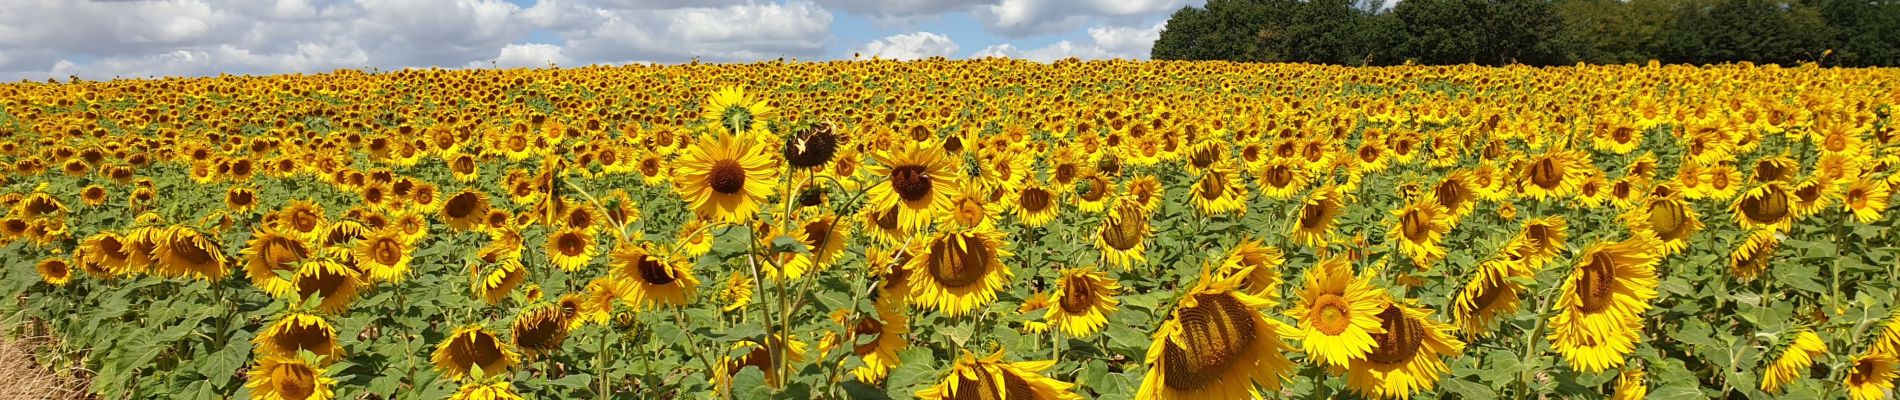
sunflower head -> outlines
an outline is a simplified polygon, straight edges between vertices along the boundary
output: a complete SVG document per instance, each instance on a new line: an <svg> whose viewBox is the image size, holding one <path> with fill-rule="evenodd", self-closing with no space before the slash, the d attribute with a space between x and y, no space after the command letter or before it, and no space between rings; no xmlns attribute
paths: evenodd
<svg viewBox="0 0 1900 400"><path fill-rule="evenodd" d="M1043 376L1041 372L1054 366L1055 361L1034 361L1010 363L1001 362L1004 352L1000 350L991 355L981 358L966 352L951 368L944 380L938 384L916 392L917 398L933 400L969 399L1081 400L1081 396L1072 392L1075 385Z"/></svg>
<svg viewBox="0 0 1900 400"><path fill-rule="evenodd" d="M908 279L912 302L926 308L935 309L954 316L966 313L995 299L996 293L1015 275L1000 260L1011 253L1005 249L1002 232L987 228L942 231L924 243L922 252L910 259L904 268L912 272Z"/></svg>
<svg viewBox="0 0 1900 400"><path fill-rule="evenodd" d="M336 383L323 366L298 357L267 356L258 360L256 365L250 369L246 387L250 388L254 397L261 400L295 400L328 399L334 396L332 388Z"/></svg>
<svg viewBox="0 0 1900 400"><path fill-rule="evenodd" d="M1180 301L1154 335L1154 341L1147 352L1144 362L1150 366L1137 397L1163 399L1221 398L1245 398L1253 396L1255 385L1276 392L1294 368L1284 353L1291 348L1282 339L1298 332L1285 324L1261 314L1259 309L1272 306L1272 302L1237 291L1242 277L1217 278L1204 270L1201 279Z"/></svg>
<svg viewBox="0 0 1900 400"><path fill-rule="evenodd" d="M1083 267L1063 271L1055 296L1054 307L1049 307L1044 317L1072 337L1086 337L1102 330L1107 324L1106 314L1115 310L1120 302L1115 299L1121 288L1116 281L1092 267Z"/></svg>
<svg viewBox="0 0 1900 400"><path fill-rule="evenodd" d="M431 356L431 360L437 371L452 379L462 379L470 377L477 370L484 376L495 376L514 366L519 360L519 356L511 346L480 326L471 325L456 329L452 334L437 345Z"/></svg>
<svg viewBox="0 0 1900 400"><path fill-rule="evenodd" d="M699 280L691 271L691 264L674 253L670 255L649 244L635 244L629 241L621 241L611 255L609 275L618 287L624 301L635 310L644 310L659 306L679 306L687 304L696 293Z"/></svg>
<svg viewBox="0 0 1900 400"><path fill-rule="evenodd" d="M300 312L291 312L279 316L277 320L266 326L252 341L261 355L279 357L294 357L301 352L308 352L323 357L328 362L335 361L342 353L334 328L326 319L318 315Z"/></svg>
<svg viewBox="0 0 1900 400"><path fill-rule="evenodd" d="M1346 259L1336 257L1325 260L1307 271L1305 285L1299 292L1299 302L1286 313L1298 321L1302 339L1302 346L1312 359L1326 366L1347 366L1350 361L1363 359L1373 350L1376 343L1372 334L1384 332L1378 315L1389 301L1385 297L1384 292L1373 287L1369 277L1355 277L1350 263Z"/></svg>

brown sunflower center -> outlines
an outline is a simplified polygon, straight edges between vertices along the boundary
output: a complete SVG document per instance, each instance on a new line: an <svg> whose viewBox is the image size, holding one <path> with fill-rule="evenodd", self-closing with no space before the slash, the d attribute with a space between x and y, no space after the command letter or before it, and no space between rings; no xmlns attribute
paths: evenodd
<svg viewBox="0 0 1900 400"><path fill-rule="evenodd" d="M1077 174L1077 165L1069 163L1064 163L1056 166L1053 172L1053 178L1058 182L1071 182Z"/></svg>
<svg viewBox="0 0 1900 400"><path fill-rule="evenodd" d="M1508 288L1495 284L1489 279L1483 279L1483 282L1479 285L1476 296L1471 299L1470 302L1474 309L1478 311L1486 310L1503 298Z"/></svg>
<svg viewBox="0 0 1900 400"><path fill-rule="evenodd" d="M956 288L965 287L979 282L990 273L991 262L996 256L995 252L985 241L975 237L961 237L956 239L946 238L935 241L932 245L927 260L931 277L945 287Z"/></svg>
<svg viewBox="0 0 1900 400"><path fill-rule="evenodd" d="M832 226L830 221L822 219L806 223L803 227L805 244L810 247L812 252L819 253L828 244L832 230Z"/></svg>
<svg viewBox="0 0 1900 400"><path fill-rule="evenodd" d="M350 284L348 277L342 274L332 272L329 268L317 268L316 272L308 274L299 274L294 282L300 298L306 298L314 294L320 294L327 299Z"/></svg>
<svg viewBox="0 0 1900 400"><path fill-rule="evenodd" d="M658 176L661 170L661 160L653 157L648 157L641 160L639 164L639 170L642 175L647 177Z"/></svg>
<svg viewBox="0 0 1900 400"><path fill-rule="evenodd" d="M1078 314L1088 311L1095 303L1094 285L1091 280L1081 277L1070 277L1064 283L1064 292L1059 301L1060 307L1065 311L1072 314Z"/></svg>
<svg viewBox="0 0 1900 400"><path fill-rule="evenodd" d="M1747 219L1759 222L1774 222L1779 221L1786 217L1789 211L1787 197L1782 191L1771 188L1765 192L1742 198L1740 205L1740 210Z"/></svg>
<svg viewBox="0 0 1900 400"><path fill-rule="evenodd" d="M1105 244L1114 249L1124 251L1129 250L1141 244L1148 229L1146 218L1140 215L1137 210L1126 210L1119 218L1110 218L1104 221L1104 226L1099 235Z"/></svg>
<svg viewBox="0 0 1900 400"><path fill-rule="evenodd" d="M1176 314L1181 327L1180 342L1164 339L1162 379L1166 386L1180 391L1196 391L1221 382L1230 367L1237 363L1242 363L1257 340L1258 329L1253 311L1229 294L1195 294L1196 305L1178 310Z"/></svg>
<svg viewBox="0 0 1900 400"><path fill-rule="evenodd" d="M1098 176L1091 176L1087 178L1087 191L1082 193L1084 199L1091 202L1098 201L1106 197L1108 190L1108 181Z"/></svg>
<svg viewBox="0 0 1900 400"><path fill-rule="evenodd" d="M183 238L174 239L170 246L170 250L173 255L184 261L187 266L195 267L210 266L215 262L215 257L211 252L210 244L197 235Z"/></svg>
<svg viewBox="0 0 1900 400"><path fill-rule="evenodd" d="M1225 179L1221 173L1217 172L1210 172L1208 175L1204 176L1198 186L1201 190L1201 198L1210 200L1219 199L1223 195L1226 188Z"/></svg>
<svg viewBox="0 0 1900 400"><path fill-rule="evenodd" d="M717 192L722 194L731 195L740 193L744 188L746 181L746 171L736 160L719 160L714 162L709 172L708 179L709 186Z"/></svg>
<svg viewBox="0 0 1900 400"><path fill-rule="evenodd" d="M890 173L891 187L904 201L911 202L923 200L933 193L933 183L928 170L925 166L917 165L906 165L894 168Z"/></svg>
<svg viewBox="0 0 1900 400"><path fill-rule="evenodd" d="M1612 304L1614 287L1616 261L1612 255L1599 252L1591 257L1587 264L1582 267L1580 272L1581 276L1577 281L1576 293L1579 298L1582 311L1588 313L1596 313L1604 310Z"/></svg>
<svg viewBox="0 0 1900 400"><path fill-rule="evenodd" d="M444 215L451 219L459 220L468 218L474 215L479 209L481 199L475 192L464 192L451 197L444 207Z"/></svg>
<svg viewBox="0 0 1900 400"><path fill-rule="evenodd" d="M1469 190L1463 185L1453 180L1446 180L1435 187L1434 190L1438 204L1448 210L1459 210L1468 199Z"/></svg>
<svg viewBox="0 0 1900 400"><path fill-rule="evenodd" d="M649 256L645 256L640 259L636 266L642 280L647 283L653 285L667 285L672 283L677 279L667 265Z"/></svg>
<svg viewBox="0 0 1900 400"><path fill-rule="evenodd" d="M1687 216L1679 203L1664 200L1652 202L1649 207L1649 222L1654 230L1665 239L1679 239L1686 235L1685 231L1687 227L1685 223Z"/></svg>
<svg viewBox="0 0 1900 400"><path fill-rule="evenodd" d="M1385 364L1399 364L1407 362L1417 355L1425 334L1424 328L1419 322L1407 318L1399 308L1390 305L1378 315L1386 332L1372 335L1376 344L1372 352L1367 355L1367 360Z"/></svg>
<svg viewBox="0 0 1900 400"><path fill-rule="evenodd" d="M1429 239L1430 234L1432 230L1429 219L1422 210L1413 210L1403 214L1401 218L1401 233L1410 241L1416 243L1423 242Z"/></svg>
<svg viewBox="0 0 1900 400"><path fill-rule="evenodd" d="M1291 168L1283 165L1273 165L1266 168L1262 175L1263 180L1270 186L1277 188L1284 188L1290 185L1294 178Z"/></svg>
<svg viewBox="0 0 1900 400"><path fill-rule="evenodd" d="M374 242L371 247L373 260L381 265L394 265L399 262L403 253L403 246L398 240L391 238L384 238Z"/></svg>
<svg viewBox="0 0 1900 400"><path fill-rule="evenodd" d="M959 375L962 384L958 385L958 389L954 395L949 398L953 400L975 400L1038 399L1037 394L1028 382L1013 372L1004 371L999 374L978 373L976 381L972 381ZM999 375L1004 379L1000 384L994 380Z"/></svg>
<svg viewBox="0 0 1900 400"><path fill-rule="evenodd" d="M271 339L273 346L284 353L283 356L294 356L297 351L308 351L322 355L329 355L335 343L334 335L331 331L316 323L307 323L293 322L287 324L285 329Z"/></svg>
<svg viewBox="0 0 1900 400"><path fill-rule="evenodd" d="M452 345L456 353L454 359L457 366L461 368L467 368L472 365L485 370L489 367L498 365L505 361L500 341L495 336L484 333L469 333L457 337Z"/></svg>
<svg viewBox="0 0 1900 400"><path fill-rule="evenodd" d="M1333 216L1332 206L1330 202L1323 201L1316 203L1310 203L1303 206L1299 220L1299 224L1302 228L1309 229L1316 229L1329 223Z"/></svg>
<svg viewBox="0 0 1900 400"><path fill-rule="evenodd" d="M1018 204L1024 209L1031 212L1037 212L1050 208L1052 196L1047 190L1032 187L1022 190L1018 196Z"/></svg>
<svg viewBox="0 0 1900 400"><path fill-rule="evenodd" d="M309 366L301 364L279 364L271 373L271 383L278 395L286 399L306 399L316 392L316 379L315 372Z"/></svg>
<svg viewBox="0 0 1900 400"><path fill-rule="evenodd" d="M1553 157L1544 157L1538 161L1532 166L1531 173L1532 183L1544 189L1555 189L1561 184L1563 177L1563 166Z"/></svg>
<svg viewBox="0 0 1900 400"><path fill-rule="evenodd" d="M1312 308L1313 319L1312 324L1314 328L1327 335L1338 335L1346 330L1351 325L1351 307L1344 297L1337 294L1328 293L1321 295L1314 300Z"/></svg>
<svg viewBox="0 0 1900 400"><path fill-rule="evenodd" d="M875 221L876 225L881 229L886 230L895 230L899 228L898 210L898 206L894 206L883 212L877 213Z"/></svg>

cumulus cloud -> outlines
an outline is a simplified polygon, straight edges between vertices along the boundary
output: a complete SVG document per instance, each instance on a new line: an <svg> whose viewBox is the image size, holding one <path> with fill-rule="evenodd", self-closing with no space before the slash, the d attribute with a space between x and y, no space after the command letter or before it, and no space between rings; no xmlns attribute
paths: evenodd
<svg viewBox="0 0 1900 400"><path fill-rule="evenodd" d="M860 58L874 58L905 60L910 60L933 57L947 57L956 52L959 47L957 43L947 36L929 32L917 32L906 34L894 35L870 42L859 49L858 54Z"/></svg>
<svg viewBox="0 0 1900 400"><path fill-rule="evenodd" d="M1001 57L1016 58L1045 62L1069 58L1075 58L1087 60L1100 59L1148 59L1153 41L1158 38L1160 30L1165 26L1164 22L1145 27L1099 26L1088 29L1090 41L1085 43L1063 40L1043 47L1026 50L1020 49L1008 44L992 45L973 53L971 58Z"/></svg>
<svg viewBox="0 0 1900 400"><path fill-rule="evenodd" d="M784 3L751 3L714 8L700 7L638 12L627 10L599 10L605 21L593 27L564 34L568 41L567 48L580 58L613 62L638 59L673 62L696 58L712 61L742 61L783 57L815 57L823 55L830 42L831 13L812 2L794 0Z"/></svg>
<svg viewBox="0 0 1900 400"><path fill-rule="evenodd" d="M567 65L569 62L561 46L549 44L511 44L502 48L495 58L483 61L471 62L467 67L474 68L494 67L507 68L532 68L545 67L551 65Z"/></svg>
<svg viewBox="0 0 1900 400"><path fill-rule="evenodd" d="M1187 6L1202 4L1205 0L1002 0L998 3L975 8L974 15L991 31L1008 37L1022 37L1072 31L1095 19L1102 19L1119 22L1168 14Z"/></svg>

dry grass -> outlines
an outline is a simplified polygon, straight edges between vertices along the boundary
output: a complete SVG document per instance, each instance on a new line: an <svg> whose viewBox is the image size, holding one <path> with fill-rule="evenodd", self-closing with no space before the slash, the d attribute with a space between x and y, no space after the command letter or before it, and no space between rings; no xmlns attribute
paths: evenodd
<svg viewBox="0 0 1900 400"><path fill-rule="evenodd" d="M0 383L0 400L86 399L86 382L78 377L83 375L74 370L57 370L44 367L37 361L40 355L48 354L54 347L50 345L54 339L49 337L35 337L13 338L19 331L11 329L0 329Z"/></svg>

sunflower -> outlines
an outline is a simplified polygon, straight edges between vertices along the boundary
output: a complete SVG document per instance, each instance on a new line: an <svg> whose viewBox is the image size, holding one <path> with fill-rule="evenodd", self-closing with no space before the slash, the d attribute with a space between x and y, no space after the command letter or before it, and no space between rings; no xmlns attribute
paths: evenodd
<svg viewBox="0 0 1900 400"><path fill-rule="evenodd" d="M1350 361L1362 359L1373 351L1377 343L1371 335L1384 332L1378 315L1388 301L1384 297L1384 292L1376 289L1368 277L1355 277L1349 261L1334 256L1307 270L1305 285L1299 292L1299 304L1285 312L1298 321L1303 350L1314 360L1323 365L1341 367L1348 366Z"/></svg>
<svg viewBox="0 0 1900 400"><path fill-rule="evenodd" d="M1334 230L1337 217L1342 214L1345 205L1341 195L1334 186L1326 186L1315 190L1303 200L1291 234L1296 244L1317 248L1326 247Z"/></svg>
<svg viewBox="0 0 1900 400"><path fill-rule="evenodd" d="M1204 215L1228 214L1243 215L1246 210L1246 186L1235 183L1233 168L1222 165L1216 165L1208 168L1200 173L1196 183L1191 189L1192 205Z"/></svg>
<svg viewBox="0 0 1900 400"><path fill-rule="evenodd" d="M1768 269L1780 244L1780 239L1777 233L1771 230L1757 230L1751 232L1729 255L1728 259L1731 272L1741 281L1750 281L1758 277Z"/></svg>
<svg viewBox="0 0 1900 400"><path fill-rule="evenodd" d="M1790 207L1793 214L1797 218L1815 214L1831 205L1833 199L1837 196L1835 184L1826 179L1818 178L1808 178L1792 184L1789 188L1793 196L1793 203Z"/></svg>
<svg viewBox="0 0 1900 400"><path fill-rule="evenodd" d="M1448 213L1438 200L1435 194L1428 193L1392 212L1398 223L1388 231L1389 241L1398 243L1400 252L1421 269L1429 270L1433 263L1446 257L1446 250L1442 243L1450 228L1451 221L1454 217Z"/></svg>
<svg viewBox="0 0 1900 400"><path fill-rule="evenodd" d="M1662 257L1688 249L1691 237L1703 227L1698 215L1688 202L1682 198L1656 197L1648 200L1646 205L1626 215L1633 230L1659 238Z"/></svg>
<svg viewBox="0 0 1900 400"><path fill-rule="evenodd" d="M296 299L308 299L314 296L321 299L315 308L325 313L339 314L345 311L358 294L363 281L356 270L337 261L328 259L317 259L300 263L298 269L291 277L292 286L295 290L289 295L294 295Z"/></svg>
<svg viewBox="0 0 1900 400"><path fill-rule="evenodd" d="M743 309L751 303L754 290L752 279L740 273L732 273L719 291L716 298L724 305L720 309L725 312L731 312Z"/></svg>
<svg viewBox="0 0 1900 400"><path fill-rule="evenodd" d="M1645 398L1648 391L1644 370L1639 367L1629 367L1624 369L1619 373L1611 400L1640 400Z"/></svg>
<svg viewBox="0 0 1900 400"><path fill-rule="evenodd" d="M245 260L245 270L254 285L269 295L282 297L294 290L293 282L286 278L297 270L296 263L300 262L312 254L311 248L305 242L294 237L281 234L270 228L266 228L255 232L240 253Z"/></svg>
<svg viewBox="0 0 1900 400"><path fill-rule="evenodd" d="M930 309L934 309L952 316L964 314L995 299L997 291L1003 288L1014 275L1000 260L1012 254L1005 248L1002 233L986 227L941 231L922 244L922 252L908 261L903 268L911 272L908 279L911 303Z"/></svg>
<svg viewBox="0 0 1900 400"><path fill-rule="evenodd" d="M1620 242L1595 244L1588 247L1577 257L1578 263L1564 282L1559 300L1554 306L1557 314L1550 318L1551 333L1549 337L1573 368L1588 372L1600 371L1621 365L1628 353L1632 351L1642 326L1641 319L1657 295L1657 275L1654 267L1660 259L1660 244L1654 239L1640 235Z"/></svg>
<svg viewBox="0 0 1900 400"><path fill-rule="evenodd" d="M1448 174L1437 184L1431 187L1431 199L1439 204L1448 218L1447 224L1452 225L1475 210L1477 205L1476 194L1470 179L1470 173L1460 170Z"/></svg>
<svg viewBox="0 0 1900 400"><path fill-rule="evenodd" d="M595 255L595 238L585 230L570 227L562 229L548 236L544 248L550 262L563 270L572 272L588 265Z"/></svg>
<svg viewBox="0 0 1900 400"><path fill-rule="evenodd" d="M739 223L751 220L760 209L760 205L773 190L773 186L778 179L778 169L773 165L774 161L765 151L765 147L749 136L720 135L700 139L676 161L677 191L700 217L708 220Z"/></svg>
<svg viewBox="0 0 1900 400"><path fill-rule="evenodd" d="M1222 258L1219 272L1223 278L1242 274L1239 290L1251 295L1271 300L1277 301L1280 295L1280 287L1283 283L1281 269L1285 263L1285 254L1278 248L1269 246L1257 239L1246 239L1228 250L1226 256Z"/></svg>
<svg viewBox="0 0 1900 400"><path fill-rule="evenodd" d="M157 262L157 269L160 274L170 277L180 277L185 276L215 282L223 279L229 272L226 258L221 249L216 243L197 230L180 226L175 226L154 234L152 238L156 247L153 255Z"/></svg>
<svg viewBox="0 0 1900 400"><path fill-rule="evenodd" d="M438 211L441 220L449 224L451 228L457 231L469 231L481 226L489 210L488 196L482 192L465 189L449 197L442 205Z"/></svg>
<svg viewBox="0 0 1900 400"><path fill-rule="evenodd" d="M103 186L97 185L89 185L81 190L81 203L87 206L98 206L104 204L108 199L108 192Z"/></svg>
<svg viewBox="0 0 1900 400"><path fill-rule="evenodd" d="M808 273L820 270L834 262L838 256L844 249L849 226L837 224L837 216L826 214L809 219L795 227L788 235L806 246L808 251L792 253L788 260L782 262L784 273L780 274L777 269L767 269L771 279L798 279Z"/></svg>
<svg viewBox="0 0 1900 400"><path fill-rule="evenodd" d="M652 246L622 241L616 247L609 262L610 275L623 295L622 300L636 310L644 310L663 305L672 306L684 306L693 297L700 282L692 273L690 263L676 256L658 254Z"/></svg>
<svg viewBox="0 0 1900 400"><path fill-rule="evenodd" d="M1278 391L1294 368L1284 353L1290 349L1283 337L1297 335L1298 331L1279 320L1267 317L1257 310L1273 306L1273 301L1239 292L1242 276L1217 279L1203 269L1197 284L1183 296L1155 333L1144 360L1149 367L1136 397L1140 399L1189 399L1202 398L1237 399L1260 395L1254 389L1256 385L1270 392Z"/></svg>
<svg viewBox="0 0 1900 400"><path fill-rule="evenodd" d="M895 210L896 225L904 231L914 232L928 225L938 213L951 211L952 201L958 193L959 188L955 180L954 159L945 155L940 147L912 142L893 150L879 152L874 157L878 164L868 168L870 175L883 178L868 190L868 205L875 210Z"/></svg>
<svg viewBox="0 0 1900 400"><path fill-rule="evenodd" d="M1019 221L1023 224L1030 227L1039 227L1045 225L1056 218L1060 208L1056 200L1055 193L1037 179L1025 179L1024 184L1015 191L1013 201L1008 203L1010 209L1015 210Z"/></svg>
<svg viewBox="0 0 1900 400"><path fill-rule="evenodd" d="M1115 299L1121 288L1116 281L1091 267L1064 270L1055 293L1056 307L1051 307L1043 317L1072 337L1082 338L1101 331L1107 324L1106 314L1115 310L1120 302Z"/></svg>
<svg viewBox="0 0 1900 400"><path fill-rule="evenodd" d="M278 317L275 321L264 327L252 341L258 354L268 357L294 357L301 352L309 352L321 357L326 363L335 361L343 354L333 325L321 316L302 312L289 312Z"/></svg>
<svg viewBox="0 0 1900 400"><path fill-rule="evenodd" d="M966 351L951 368L947 377L936 385L921 390L915 393L919 399L936 400L964 399L1079 400L1083 398L1072 391L1076 385L1043 376L1042 372L1054 366L1055 360L1006 363L1002 362L1004 351L1000 349L993 354L980 358Z"/></svg>
<svg viewBox="0 0 1900 400"><path fill-rule="evenodd" d="M511 382L501 381L489 383L470 382L464 385L448 398L448 400L524 400L513 388Z"/></svg>
<svg viewBox="0 0 1900 400"><path fill-rule="evenodd" d="M1893 387L1895 379L1900 379L1900 362L1895 355L1874 351L1859 355L1854 359L1843 380L1853 400L1877 400L1886 398Z"/></svg>
<svg viewBox="0 0 1900 400"><path fill-rule="evenodd" d="M1166 193L1166 189L1157 177L1151 174L1139 174L1125 182L1125 192L1127 197L1141 204L1145 212L1152 213L1160 208ZM1244 187L1243 183L1234 182L1235 187ZM1242 208L1244 211L1244 203Z"/></svg>
<svg viewBox="0 0 1900 400"><path fill-rule="evenodd" d="M473 293L491 305L499 304L506 296L527 279L527 271L518 257L505 257L492 260L485 260L471 264L471 283Z"/></svg>
<svg viewBox="0 0 1900 400"><path fill-rule="evenodd" d="M852 373L860 382L875 383L885 377L902 361L898 354L910 346L904 336L910 333L909 318L901 309L902 299L879 298L875 302L876 316L861 316L859 320L851 329L853 345L852 353L862 358L864 365L853 369Z"/></svg>
<svg viewBox="0 0 1900 400"><path fill-rule="evenodd" d="M448 378L459 380L470 376L473 371L480 370L483 376L496 376L514 366L519 360L519 355L508 344L479 325L469 325L457 329L447 338L438 343L430 358L436 370Z"/></svg>
<svg viewBox="0 0 1900 400"><path fill-rule="evenodd" d="M367 273L366 279L376 282L400 283L410 273L411 247L396 227L392 226L374 231L361 240L357 240L352 250L353 260Z"/></svg>
<svg viewBox="0 0 1900 400"><path fill-rule="evenodd" d="M683 224L675 243L679 251L690 257L696 257L707 254L712 249L714 236L704 221L693 220Z"/></svg>
<svg viewBox="0 0 1900 400"><path fill-rule="evenodd" d="M274 357L261 358L255 366L250 369L245 387L251 389L251 395L258 400L326 400L335 397L332 387L337 383L323 367L295 357Z"/></svg>
<svg viewBox="0 0 1900 400"><path fill-rule="evenodd" d="M1567 196L1575 191L1582 181L1588 174L1590 161L1585 153L1573 151L1562 151L1554 147L1532 159L1520 178L1523 193L1539 201L1549 198Z"/></svg>
<svg viewBox="0 0 1900 400"><path fill-rule="evenodd" d="M1793 198L1790 192L1781 183L1767 183L1752 189L1735 198L1730 207L1740 225L1745 229L1760 230L1786 231L1792 227L1793 213L1792 202Z"/></svg>
<svg viewBox="0 0 1900 400"><path fill-rule="evenodd" d="M1511 278L1519 275L1517 267L1507 260L1490 260L1480 264L1469 281L1455 294L1455 299L1451 306L1453 319L1467 337L1486 337L1490 335L1492 327L1499 321L1512 315L1521 307L1520 293L1525 289L1523 284Z"/></svg>
<svg viewBox="0 0 1900 400"><path fill-rule="evenodd" d="M291 200L288 206L278 212L276 220L278 232L293 236L306 241L316 241L323 232L326 222L325 212L322 207L306 200Z"/></svg>
<svg viewBox="0 0 1900 400"><path fill-rule="evenodd" d="M1140 204L1131 199L1121 199L1102 221L1096 235L1096 246L1102 253L1102 257L1108 264L1118 266L1126 270L1146 261L1145 253L1147 238L1153 234L1149 213L1144 212Z"/></svg>
<svg viewBox="0 0 1900 400"><path fill-rule="evenodd" d="M73 273L70 262L66 259L61 257L51 257L40 260L35 266L36 271L43 281L49 285L63 287L70 283L73 277Z"/></svg>
<svg viewBox="0 0 1900 400"><path fill-rule="evenodd" d="M581 293L563 296L560 303L564 311L571 309L574 314L570 319L570 330L575 329L584 324L604 324L608 322L614 311L614 304L624 296L624 292L620 291L620 285L616 285L610 277L600 277L589 281Z"/></svg>
<svg viewBox="0 0 1900 400"><path fill-rule="evenodd" d="M1818 357L1826 355L1828 350L1824 341L1811 330L1803 329L1795 334L1792 339L1763 371L1760 386L1761 391L1772 393L1781 393L1785 385L1803 378Z"/></svg>
<svg viewBox="0 0 1900 400"><path fill-rule="evenodd" d="M1882 213L1888 208L1890 196L1890 185L1868 176L1863 176L1848 184L1842 195L1843 209L1852 213L1858 222L1865 224L1870 224L1880 220Z"/></svg>
<svg viewBox="0 0 1900 400"><path fill-rule="evenodd" d="M248 214L257 204L257 199L255 191L249 188L235 187L228 189L224 198L224 203L229 210L235 213L244 214Z"/></svg>
<svg viewBox="0 0 1900 400"><path fill-rule="evenodd" d="M715 131L728 135L762 136L770 133L766 129L767 121L776 116L778 112L763 100L754 99L746 93L745 89L737 87L724 87L707 96L702 109L701 118L711 125Z"/></svg>
<svg viewBox="0 0 1900 400"><path fill-rule="evenodd" d="M1430 319L1431 311L1399 302L1389 302L1377 316L1384 332L1372 335L1376 345L1364 358L1350 362L1347 375L1349 388L1371 398L1407 398L1418 392L1430 391L1442 375L1450 371L1443 359L1458 356L1466 344L1450 336L1453 327Z"/></svg>
<svg viewBox="0 0 1900 400"><path fill-rule="evenodd" d="M1704 195L1708 198L1718 200L1725 200L1734 196L1743 182L1740 172L1732 166L1724 164L1718 164L1704 170ZM1768 183L1779 186L1784 184L1779 182Z"/></svg>
<svg viewBox="0 0 1900 400"><path fill-rule="evenodd" d="M1068 192L1073 196L1071 200L1079 211L1090 213L1102 211L1116 198L1112 183L1098 171L1092 171L1079 177L1075 183L1069 186Z"/></svg>
<svg viewBox="0 0 1900 400"><path fill-rule="evenodd" d="M527 308L517 315L511 325L513 344L529 357L547 354L559 349L569 333L569 329L575 325L573 319L579 315L579 309L572 312L565 311L558 303Z"/></svg>
<svg viewBox="0 0 1900 400"><path fill-rule="evenodd" d="M1306 187L1309 179L1308 174L1292 161L1277 159L1273 161L1269 161L1257 169L1258 183L1263 196L1276 199L1289 199Z"/></svg>
<svg viewBox="0 0 1900 400"><path fill-rule="evenodd" d="M790 338L773 333L768 345L762 345L752 340L742 340L734 344L732 348L727 354L744 354L736 358L722 357L720 364L725 366L725 374L713 374L713 386L721 388L722 392L730 392L730 377L735 376L746 367L757 367L764 375L768 386L776 388L782 387L782 383L776 373L780 365L790 366L805 361L808 345L794 336ZM779 355L783 355L783 363L778 362Z"/></svg>

